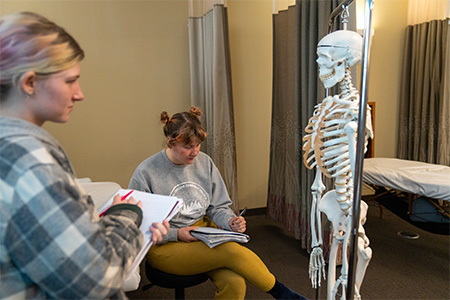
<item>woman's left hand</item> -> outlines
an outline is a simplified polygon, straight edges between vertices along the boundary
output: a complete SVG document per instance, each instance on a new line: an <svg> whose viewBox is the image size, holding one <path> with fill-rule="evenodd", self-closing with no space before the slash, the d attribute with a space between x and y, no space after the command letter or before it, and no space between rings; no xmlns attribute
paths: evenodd
<svg viewBox="0 0 450 300"><path fill-rule="evenodd" d="M245 218L241 216L230 218L229 225L232 231L242 233L246 231L246 222Z"/></svg>

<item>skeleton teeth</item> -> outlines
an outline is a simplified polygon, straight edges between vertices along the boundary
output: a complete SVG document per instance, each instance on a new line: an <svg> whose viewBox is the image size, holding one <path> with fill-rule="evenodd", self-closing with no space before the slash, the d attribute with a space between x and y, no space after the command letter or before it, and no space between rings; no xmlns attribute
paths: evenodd
<svg viewBox="0 0 450 300"><path fill-rule="evenodd" d="M333 78L335 74L335 70L333 68L332 72L329 73L324 75L319 75L320 80L325 81L326 81L332 78L332 76Z"/></svg>

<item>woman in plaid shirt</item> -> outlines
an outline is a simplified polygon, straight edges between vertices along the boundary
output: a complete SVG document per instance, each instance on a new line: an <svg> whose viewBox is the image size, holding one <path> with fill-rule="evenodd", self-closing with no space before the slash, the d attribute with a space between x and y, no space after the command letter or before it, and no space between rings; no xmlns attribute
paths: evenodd
<svg viewBox="0 0 450 300"><path fill-rule="evenodd" d="M72 37L62 28L43 17L33 13L16 13L0 18L0 299L48 298L67 299L82 299L127 298L121 288L127 270L143 243L139 228L142 218L141 204L132 199L119 205L113 205L100 221L91 199L80 186L65 152L56 140L41 127L46 121L62 123L67 122L76 102L84 99L78 80L80 73L80 62L84 56L83 51ZM168 225L167 220L163 224L155 223L152 228L154 242L160 241L163 235L167 233ZM118 195L113 204L119 204L120 199Z"/></svg>

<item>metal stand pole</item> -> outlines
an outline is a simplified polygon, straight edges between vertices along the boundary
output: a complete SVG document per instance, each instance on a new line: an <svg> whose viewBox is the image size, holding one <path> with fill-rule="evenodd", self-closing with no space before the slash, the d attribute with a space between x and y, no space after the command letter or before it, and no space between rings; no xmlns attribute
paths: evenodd
<svg viewBox="0 0 450 300"><path fill-rule="evenodd" d="M317 286L316 290L316 294L315 298L316 300L320 299L320 288L322 287L318 286Z"/></svg>
<svg viewBox="0 0 450 300"><path fill-rule="evenodd" d="M353 300L355 292L355 279L356 261L357 257L355 254L357 250L358 229L359 227L361 196L362 176L365 138L367 99L367 92L369 56L369 49L371 33L371 18L374 0L365 0L364 42L361 74L361 95L359 112L355 164L354 185L354 189L352 213L352 223L350 235L350 253L347 288L347 298Z"/></svg>

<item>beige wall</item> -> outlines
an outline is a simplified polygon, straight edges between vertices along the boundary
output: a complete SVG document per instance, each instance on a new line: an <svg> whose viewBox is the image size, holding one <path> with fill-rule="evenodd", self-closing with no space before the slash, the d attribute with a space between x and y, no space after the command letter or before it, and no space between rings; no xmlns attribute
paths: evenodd
<svg viewBox="0 0 450 300"><path fill-rule="evenodd" d="M158 115L164 110L173 113L189 109L190 102L188 39L187 16L188 6L186 1L14 1L2 0L0 4L1 14L19 10L27 10L41 13L67 29L77 40L86 52L86 57L82 64L81 85L85 95L85 100L77 104L69 122L65 124L48 124L44 125L61 143L67 152L79 177L89 177L96 181L114 181L126 188L135 168L144 159L163 148L164 138Z"/></svg>
<svg viewBox="0 0 450 300"><path fill-rule="evenodd" d="M64 125L50 124L45 126L61 143L68 153L79 177L90 177L96 181L114 181L126 187L137 164L150 155L162 149L164 139L158 119L161 110L167 110L170 114L189 108L189 69L187 15L188 11L187 1L82 1L50 1L38 0L30 1L0 0L0 14L21 10L29 10L44 14L67 29L80 43L88 55L82 65L82 86L86 100L76 106L69 123ZM272 0L228 0L228 8L236 130L238 179L238 195L241 208L246 206L250 208L265 207L266 203L269 160L272 83ZM404 29L406 25L406 0L376 0L374 15L375 36L373 40L369 90L369 101L376 101L376 137L375 156L395 157L396 140L398 87Z"/></svg>
<svg viewBox="0 0 450 300"><path fill-rule="evenodd" d="M375 121L375 151L374 155L377 157L396 157L397 142L399 98L400 82L404 44L407 22L407 8L408 0L375 0L373 12L373 23L374 33L372 41L369 71L368 100L376 102Z"/></svg>

